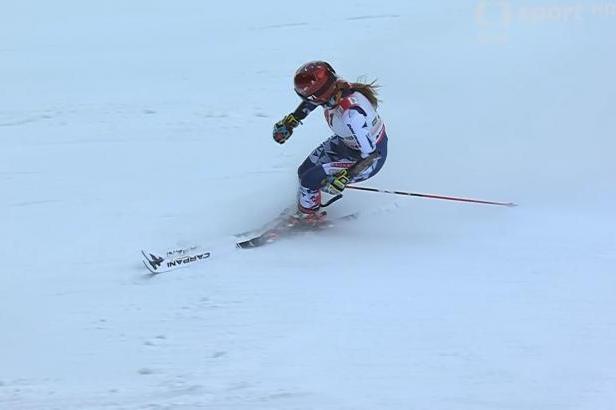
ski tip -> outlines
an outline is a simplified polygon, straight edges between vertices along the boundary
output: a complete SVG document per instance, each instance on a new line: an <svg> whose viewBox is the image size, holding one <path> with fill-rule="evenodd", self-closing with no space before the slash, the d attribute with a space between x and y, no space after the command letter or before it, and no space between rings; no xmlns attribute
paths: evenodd
<svg viewBox="0 0 616 410"><path fill-rule="evenodd" d="M142 260L142 261L148 272L146 275L150 277L158 275L160 273L162 273L154 270L153 269L149 262Z"/></svg>

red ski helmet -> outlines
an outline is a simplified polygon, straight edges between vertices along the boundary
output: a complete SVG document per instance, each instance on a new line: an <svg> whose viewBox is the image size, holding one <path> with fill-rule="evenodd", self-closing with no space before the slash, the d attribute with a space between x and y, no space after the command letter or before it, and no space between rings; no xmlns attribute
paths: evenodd
<svg viewBox="0 0 616 410"><path fill-rule="evenodd" d="M332 97L336 90L336 84L338 77L330 64L324 61L312 61L302 65L296 72L294 78L294 87L297 94L303 99L315 104L324 104Z"/></svg>

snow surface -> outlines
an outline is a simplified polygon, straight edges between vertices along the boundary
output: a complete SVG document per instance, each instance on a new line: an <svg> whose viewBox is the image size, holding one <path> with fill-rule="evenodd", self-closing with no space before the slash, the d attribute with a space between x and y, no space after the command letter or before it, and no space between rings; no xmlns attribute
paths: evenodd
<svg viewBox="0 0 616 410"><path fill-rule="evenodd" d="M616 80L616 3L608 1L553 2L504 0L308 2L105 1L4 1L0 18L0 224L2 228L0 285L0 408L5 409L529 409L616 409L616 164ZM298 104L290 83L295 68L310 59L328 59L346 78L377 78L383 86L381 111L390 135L389 160L382 172L364 185L519 202L513 209L351 192L330 211L335 215L384 207L389 209L319 234L308 234L256 250L223 252L200 266L148 279L139 258L139 248L159 249L196 243L217 245L234 233L261 225L294 201L297 165L328 133L320 113L308 119L288 143L280 147L271 140L271 125Z"/></svg>

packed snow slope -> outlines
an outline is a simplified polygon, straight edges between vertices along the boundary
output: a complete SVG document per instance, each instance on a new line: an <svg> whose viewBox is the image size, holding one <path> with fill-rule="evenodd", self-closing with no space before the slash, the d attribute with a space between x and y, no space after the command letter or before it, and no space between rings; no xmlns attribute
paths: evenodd
<svg viewBox="0 0 616 410"><path fill-rule="evenodd" d="M616 164L616 140L616 3L609 1L562 2L498 0L309 2L100 1L4 2L0 16L0 224L2 228L0 282L0 409L353 409L479 410L508 409L608 410L616 408ZM193 268L147 279L139 257L140 248L159 249L195 243L219 247L234 233L257 227L295 201L296 166L329 133L319 111L314 113L282 147L271 140L271 125L298 104L290 79L299 65L311 59L327 59L350 81L362 76L382 83L380 110L390 137L388 163L367 186L519 202L513 209L350 192L330 210L333 216L364 210L366 217L318 234L307 234L255 250L215 252L211 260Z"/></svg>

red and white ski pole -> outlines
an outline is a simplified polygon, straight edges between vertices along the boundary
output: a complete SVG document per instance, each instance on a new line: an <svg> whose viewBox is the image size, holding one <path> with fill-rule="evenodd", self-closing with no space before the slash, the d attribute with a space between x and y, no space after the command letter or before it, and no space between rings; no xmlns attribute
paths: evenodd
<svg viewBox="0 0 616 410"><path fill-rule="evenodd" d="M438 195L418 193L390 190L379 189L375 188L363 187L348 185L347 184L346 189L350 189L373 192L418 197L433 199L445 200L463 202L493 205L512 207L517 206L517 204L510 202L506 202L488 201L484 200L449 196Z"/></svg>

